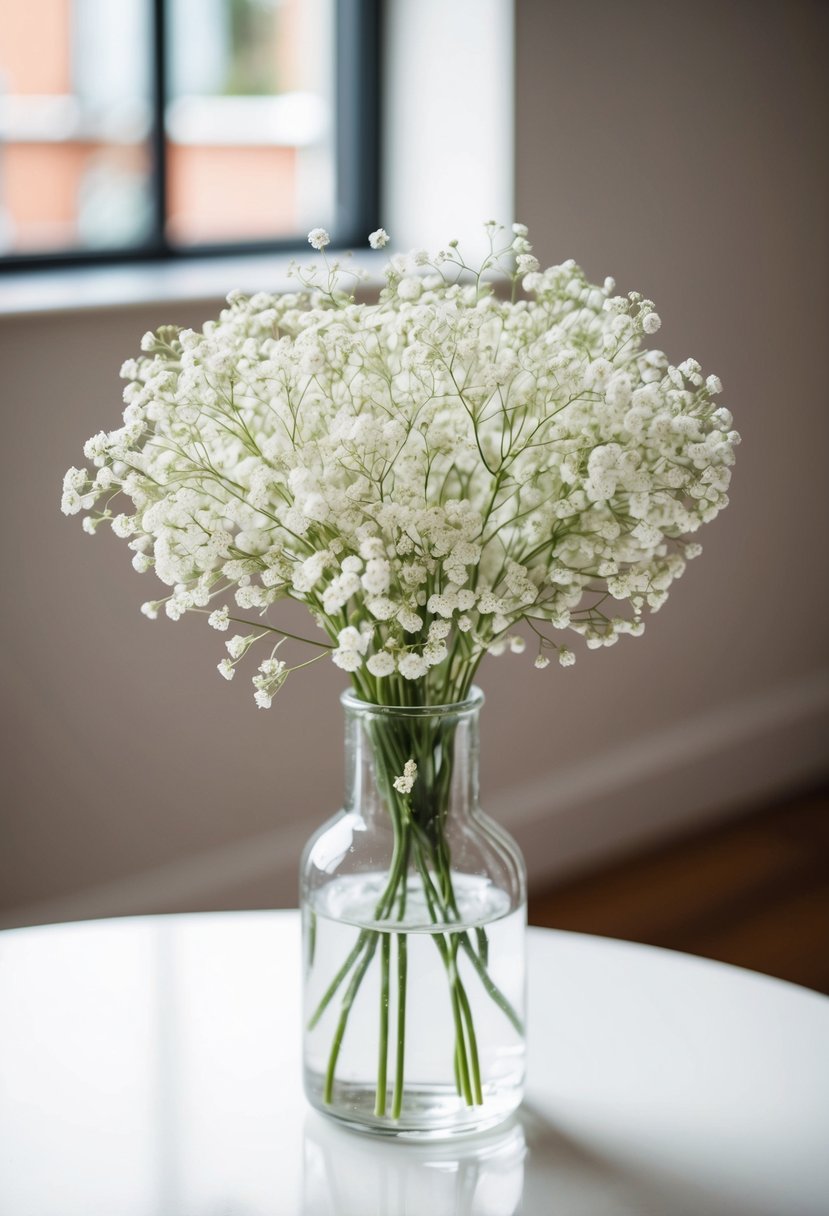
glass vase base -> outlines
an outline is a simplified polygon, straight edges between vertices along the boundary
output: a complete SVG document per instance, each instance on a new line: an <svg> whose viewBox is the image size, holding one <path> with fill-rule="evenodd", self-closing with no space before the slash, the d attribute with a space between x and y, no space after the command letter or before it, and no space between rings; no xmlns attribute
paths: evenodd
<svg viewBox="0 0 829 1216"><path fill-rule="evenodd" d="M520 1105L523 1095L522 1086L501 1087L496 1090L484 1089L482 1105L467 1105L451 1086L406 1085L403 1108L398 1119L376 1113L376 1089L373 1083L335 1082L331 1103L324 1100L324 1078L321 1074L305 1069L305 1093L311 1105L324 1115L363 1133L405 1140L419 1141L449 1139L473 1134L493 1128L509 1118ZM392 1105L392 1094L390 1090L387 1097L387 1111Z"/></svg>

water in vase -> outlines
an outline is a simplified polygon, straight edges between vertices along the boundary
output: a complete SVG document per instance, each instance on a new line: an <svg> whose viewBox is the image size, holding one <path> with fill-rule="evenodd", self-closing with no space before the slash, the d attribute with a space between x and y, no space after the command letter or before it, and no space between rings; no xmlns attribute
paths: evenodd
<svg viewBox="0 0 829 1216"><path fill-rule="evenodd" d="M389 877L387 873L347 875L323 887L304 912L305 984L305 1079L308 1096L317 1107L342 1119L394 1135L444 1135L501 1121L520 1101L524 1075L524 954L526 906L510 911L510 899L486 878L453 873L452 880L458 920L434 925L419 877L409 878L402 918L390 922L375 920L375 910Z"/></svg>

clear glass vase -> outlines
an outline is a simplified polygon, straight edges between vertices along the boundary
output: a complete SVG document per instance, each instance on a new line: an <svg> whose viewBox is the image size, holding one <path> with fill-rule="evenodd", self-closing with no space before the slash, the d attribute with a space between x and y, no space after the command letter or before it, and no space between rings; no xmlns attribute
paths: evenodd
<svg viewBox="0 0 829 1216"><path fill-rule="evenodd" d="M309 1101L323 1112L361 1129L405 1137L449 1136L490 1127L504 1119L520 1104L524 1077L526 878L522 855L512 838L481 811L478 802L478 717L484 696L475 688L466 702L446 706L393 707L370 704L345 693L347 783L344 809L317 831L305 848L301 872L304 985L304 1082Z"/></svg>

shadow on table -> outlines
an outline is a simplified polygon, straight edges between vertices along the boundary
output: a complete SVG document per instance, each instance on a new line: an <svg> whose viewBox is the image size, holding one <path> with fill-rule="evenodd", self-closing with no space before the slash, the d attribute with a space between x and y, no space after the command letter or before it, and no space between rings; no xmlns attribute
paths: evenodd
<svg viewBox="0 0 829 1216"><path fill-rule="evenodd" d="M568 1135L525 1104L518 1113L527 1148L521 1206L510 1212L510 1216L612 1216L759 1216L765 1209L731 1199L702 1186L696 1181L656 1167L653 1161L634 1161L611 1155L587 1141Z"/></svg>
<svg viewBox="0 0 829 1216"><path fill-rule="evenodd" d="M455 1140L420 1144L364 1136L309 1112L304 1127L303 1216L627 1216L739 1216L752 1210L733 1206L688 1180L655 1174L643 1165L613 1159L563 1133L526 1105L507 1123L492 1131Z"/></svg>

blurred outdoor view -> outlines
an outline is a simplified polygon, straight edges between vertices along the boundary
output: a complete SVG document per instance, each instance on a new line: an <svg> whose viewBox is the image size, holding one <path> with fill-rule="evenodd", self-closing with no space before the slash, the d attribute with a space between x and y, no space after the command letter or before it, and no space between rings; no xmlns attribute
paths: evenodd
<svg viewBox="0 0 829 1216"><path fill-rule="evenodd" d="M333 125L334 66L333 53L334 0L166 0L168 94L163 117L167 168L166 237L178 246L289 238L331 221L335 199ZM0 255L138 248L152 240L156 219L153 153L153 0L0 0Z"/></svg>

